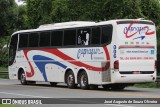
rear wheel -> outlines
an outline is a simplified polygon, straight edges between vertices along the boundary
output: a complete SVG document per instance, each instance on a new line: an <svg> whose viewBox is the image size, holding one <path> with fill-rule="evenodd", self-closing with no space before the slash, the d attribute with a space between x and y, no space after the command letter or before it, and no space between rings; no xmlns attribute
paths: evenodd
<svg viewBox="0 0 160 107"><path fill-rule="evenodd" d="M74 75L72 71L69 71L66 75L66 81L68 88L76 88L77 85L75 83L75 79Z"/></svg>
<svg viewBox="0 0 160 107"><path fill-rule="evenodd" d="M89 89L88 78L88 77L86 73L87 72L84 72L80 73L79 78L79 82L81 90L82 89L86 89L84 90Z"/></svg>
<svg viewBox="0 0 160 107"><path fill-rule="evenodd" d="M58 84L55 82L50 82L51 87L52 86L56 86Z"/></svg>
<svg viewBox="0 0 160 107"><path fill-rule="evenodd" d="M22 71L20 75L20 81L22 85L27 85L26 77L24 71Z"/></svg>

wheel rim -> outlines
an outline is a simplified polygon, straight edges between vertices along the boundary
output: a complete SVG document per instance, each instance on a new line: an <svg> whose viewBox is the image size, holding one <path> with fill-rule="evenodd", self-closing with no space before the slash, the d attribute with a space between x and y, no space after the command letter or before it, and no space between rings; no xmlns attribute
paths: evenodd
<svg viewBox="0 0 160 107"><path fill-rule="evenodd" d="M21 81L23 84L25 80L25 76L24 72L21 76Z"/></svg>
<svg viewBox="0 0 160 107"><path fill-rule="evenodd" d="M69 84L71 87L72 83L73 85L74 79L73 75L70 74L67 79L68 86Z"/></svg>
<svg viewBox="0 0 160 107"><path fill-rule="evenodd" d="M81 84L82 86L86 86L87 84L87 79L85 75L82 75L81 80Z"/></svg>

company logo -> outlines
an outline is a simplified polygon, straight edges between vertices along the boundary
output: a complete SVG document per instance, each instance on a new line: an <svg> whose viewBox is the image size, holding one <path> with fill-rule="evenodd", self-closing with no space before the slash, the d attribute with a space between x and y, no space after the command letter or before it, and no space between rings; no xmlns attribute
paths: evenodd
<svg viewBox="0 0 160 107"><path fill-rule="evenodd" d="M77 53L77 58L79 59L82 55L84 57L86 55L90 55L92 60L94 54L95 55L102 54L103 53L100 49L96 49L92 48L93 49L79 49Z"/></svg>
<svg viewBox="0 0 160 107"><path fill-rule="evenodd" d="M139 39L143 40L146 36L155 34L155 31L149 31L151 30L148 26L140 27L133 27L133 23L132 22L129 26L124 28L123 33L124 33L126 38L130 38L136 35L137 34L141 35L141 36L134 38L133 39L133 40L138 39Z"/></svg>
<svg viewBox="0 0 160 107"><path fill-rule="evenodd" d="M116 58L116 45L114 45L113 48L113 57Z"/></svg>
<svg viewBox="0 0 160 107"><path fill-rule="evenodd" d="M11 99L2 99L2 104L11 104Z"/></svg>

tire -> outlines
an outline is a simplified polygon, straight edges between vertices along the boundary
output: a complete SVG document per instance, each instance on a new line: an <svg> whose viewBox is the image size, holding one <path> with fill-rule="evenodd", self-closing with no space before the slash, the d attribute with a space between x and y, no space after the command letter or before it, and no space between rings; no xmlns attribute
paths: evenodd
<svg viewBox="0 0 160 107"><path fill-rule="evenodd" d="M82 72L81 74L80 72L79 79L80 88L85 90L89 89L88 78L87 74L85 73L87 72Z"/></svg>
<svg viewBox="0 0 160 107"><path fill-rule="evenodd" d="M22 85L27 85L26 76L23 70L20 75L20 81Z"/></svg>
<svg viewBox="0 0 160 107"><path fill-rule="evenodd" d="M52 86L56 86L58 84L55 82L50 82L51 87Z"/></svg>
<svg viewBox="0 0 160 107"><path fill-rule="evenodd" d="M72 88L70 89L75 88L76 88L77 85L75 83L75 79L74 75L72 71L69 71L66 75L66 81L68 88Z"/></svg>

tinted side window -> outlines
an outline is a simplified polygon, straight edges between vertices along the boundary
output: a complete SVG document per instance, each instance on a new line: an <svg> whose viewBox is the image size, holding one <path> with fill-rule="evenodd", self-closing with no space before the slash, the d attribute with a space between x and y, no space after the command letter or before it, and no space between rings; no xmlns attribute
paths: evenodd
<svg viewBox="0 0 160 107"><path fill-rule="evenodd" d="M39 35L38 33L30 33L29 36L29 47L38 47Z"/></svg>
<svg viewBox="0 0 160 107"><path fill-rule="evenodd" d="M78 29L77 34L78 38L77 36L77 45L89 45L90 43L90 34L91 36L90 28L81 28L83 29Z"/></svg>
<svg viewBox="0 0 160 107"><path fill-rule="evenodd" d="M51 34L51 46L62 46L63 35L63 31L53 31Z"/></svg>
<svg viewBox="0 0 160 107"><path fill-rule="evenodd" d="M92 28L92 44L100 44L100 27L94 27L96 28Z"/></svg>
<svg viewBox="0 0 160 107"><path fill-rule="evenodd" d="M42 47L50 46L50 32L41 32L40 35L40 41L39 46Z"/></svg>
<svg viewBox="0 0 160 107"><path fill-rule="evenodd" d="M106 25L108 26L103 26L102 28L102 32L101 43L104 44L106 43L109 44L111 43L112 35L112 28L113 30L112 25Z"/></svg>
<svg viewBox="0 0 160 107"><path fill-rule="evenodd" d="M19 38L20 36L19 41L19 48L26 48L28 45L28 34L20 34Z"/></svg>
<svg viewBox="0 0 160 107"><path fill-rule="evenodd" d="M75 45L76 43L76 30L65 30L64 33L64 45Z"/></svg>

